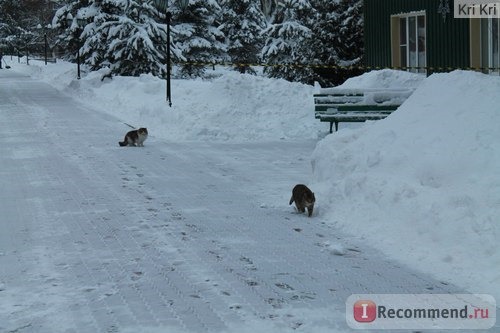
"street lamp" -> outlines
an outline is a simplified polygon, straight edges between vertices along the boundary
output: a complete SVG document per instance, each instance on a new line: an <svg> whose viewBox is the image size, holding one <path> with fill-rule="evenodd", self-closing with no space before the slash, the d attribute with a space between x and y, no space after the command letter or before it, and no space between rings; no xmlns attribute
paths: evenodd
<svg viewBox="0 0 500 333"><path fill-rule="evenodd" d="M171 57L170 34L170 28L172 15L170 11L169 12L169 7L168 0L154 0L154 3L157 8L166 12L167 30L167 73L166 100L169 104L170 108L172 106L171 95ZM184 9L189 5L189 0L178 0L179 8Z"/></svg>
<svg viewBox="0 0 500 333"><path fill-rule="evenodd" d="M44 55L45 65L47 65L48 61L48 42L47 33L47 29L51 29L51 24L47 24L46 26L42 27L41 23L40 25L39 23L37 26L37 29L42 30L43 28L44 35Z"/></svg>
<svg viewBox="0 0 500 333"><path fill-rule="evenodd" d="M82 18L78 13L75 19L70 12L67 16L68 17L66 17L69 28L71 29L75 28L79 30L81 26L82 26L86 23L86 19ZM81 79L80 70L80 31L77 31L78 35L77 56L77 79Z"/></svg>

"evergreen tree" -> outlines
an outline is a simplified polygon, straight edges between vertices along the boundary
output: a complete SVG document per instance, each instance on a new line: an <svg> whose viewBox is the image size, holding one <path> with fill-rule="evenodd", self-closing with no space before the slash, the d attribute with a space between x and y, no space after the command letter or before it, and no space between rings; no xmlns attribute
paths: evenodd
<svg viewBox="0 0 500 333"><path fill-rule="evenodd" d="M261 54L265 62L270 65L264 69L270 77L283 78L290 81L298 81L309 83L313 80L314 72L310 66L301 66L310 63L310 46L313 35L311 30L307 25L307 18L314 14L314 10L308 0L282 0L279 4L276 19L276 23L270 25L264 32L267 37L264 47Z"/></svg>
<svg viewBox="0 0 500 333"><path fill-rule="evenodd" d="M145 73L150 73L156 76L162 76L164 71L165 55L166 28L154 19L159 13L150 1L142 1L130 0L128 1L117 1L111 5L100 23L93 28L86 27L83 37L92 36L97 32L95 39L89 38L84 47L84 52L92 50L101 40L105 40L106 48L103 54L103 63L109 66L112 74L136 76Z"/></svg>
<svg viewBox="0 0 500 333"><path fill-rule="evenodd" d="M22 12L19 2L14 0L0 0L0 53L10 52L14 54L17 42L19 42L17 37L21 34L22 30L19 25L20 19Z"/></svg>
<svg viewBox="0 0 500 333"><path fill-rule="evenodd" d="M231 62L236 65L236 69L243 73L249 71L254 73L251 67L246 64L256 64L260 61L259 54L263 44L262 30L265 28L265 18L263 13L260 8L260 4L258 0L225 0L222 4L223 8L223 23L221 28L226 38L227 51Z"/></svg>
<svg viewBox="0 0 500 333"><path fill-rule="evenodd" d="M226 47L224 43L224 35L220 28L219 16L222 10L216 0L190 0L187 8L177 13L174 18L176 23L173 28L176 34L175 44L180 50L187 63L182 64L181 73L182 76L191 77L198 77L203 75L206 63L214 63L221 62L226 60Z"/></svg>
<svg viewBox="0 0 500 333"><path fill-rule="evenodd" d="M279 0L260 0L260 7L262 11L267 23L273 23L275 18L275 15L277 11L278 5Z"/></svg>
<svg viewBox="0 0 500 333"><path fill-rule="evenodd" d="M87 23L84 28L80 37L82 41L81 46L81 55L85 63L90 66L91 70L97 70L103 68L112 68L115 64L114 57L109 58L109 35L105 25L113 21L117 22L121 19L122 10L115 1L103 0L95 0L88 4L90 5L83 11L87 13L86 18ZM89 12L91 7L94 12Z"/></svg>
<svg viewBox="0 0 500 333"><path fill-rule="evenodd" d="M19 1L13 0L0 0L0 38L6 38L9 36L15 35L21 25L22 11L21 5Z"/></svg>
<svg viewBox="0 0 500 333"><path fill-rule="evenodd" d="M43 45L43 35L48 32L46 28L53 13L53 8L52 3L47 0L24 0L20 1L12 0L0 0L0 47L6 51L12 53L34 51L38 45L34 44L38 42Z"/></svg>
<svg viewBox="0 0 500 333"><path fill-rule="evenodd" d="M61 42L66 44L72 49L80 49L82 60L93 70L108 67L111 75L130 75L135 76L145 73L151 73L157 76L163 76L165 71L166 45L166 26L157 22L161 15L156 8L152 5L152 1L120 0L90 0L86 1L74 1L58 10L54 19L54 24L62 29ZM86 21L82 27L75 24L68 24L64 22L68 15L77 18L82 18ZM178 52L174 49L174 54Z"/></svg>
<svg viewBox="0 0 500 333"><path fill-rule="evenodd" d="M348 78L352 76L358 75L362 72L357 66L362 62L363 43L362 0L345 0L333 1L311 0L316 10L316 14L311 21L311 28L315 37L312 41L311 46L313 53L314 64L330 66L329 67L315 68L316 78L322 85L337 85L342 83Z"/></svg>
<svg viewBox="0 0 500 333"><path fill-rule="evenodd" d="M172 15L171 48L173 61L181 64L181 75L191 77L203 75L206 64L227 61L245 64L259 62L259 58L270 65L263 70L268 76L309 83L316 80L326 84L338 84L356 72L344 67L359 65L363 51L362 38L362 0L218 0L196 0L189 0L186 8L176 8L177 0L168 7ZM152 4L152 0L65 0L65 4L56 13L53 22L60 33L60 46L70 50L73 58L79 49L85 62L94 70L109 66L113 75L138 75L142 73L152 73L160 76L164 74L166 53L166 34L165 13L160 13ZM68 18L84 18L85 22L81 27L73 21L67 22ZM15 5L14 0L0 0L0 5L8 3ZM331 65L331 68L318 68L313 65ZM245 72L251 68L240 66L238 70ZM0 25L0 31L6 31L7 25ZM333 66L344 66L342 70Z"/></svg>
<svg viewBox="0 0 500 333"><path fill-rule="evenodd" d="M54 13L54 6L57 1L45 0L20 0L24 15L23 21L24 21L22 26L27 29L33 29L40 25L43 27L47 25L50 21Z"/></svg>
<svg viewBox="0 0 500 333"><path fill-rule="evenodd" d="M363 0L341 0L340 5L339 26L338 39L342 41L341 46L338 51L339 57L342 61L352 65L356 65L360 63L364 51L363 36L363 16L362 12L363 6Z"/></svg>
<svg viewBox="0 0 500 333"><path fill-rule="evenodd" d="M70 1L61 7L56 11L52 20L52 27L58 34L56 41L56 45L61 49L65 50L66 53L63 57L69 60L74 60L81 47L82 34L84 26L79 26L78 19L92 22L93 16L87 14L85 9L90 7L90 2L87 0L82 1Z"/></svg>

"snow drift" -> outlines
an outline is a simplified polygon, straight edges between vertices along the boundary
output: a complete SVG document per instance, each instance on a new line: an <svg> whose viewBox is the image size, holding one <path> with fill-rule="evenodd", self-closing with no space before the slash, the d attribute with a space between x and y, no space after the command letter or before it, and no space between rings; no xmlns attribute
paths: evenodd
<svg viewBox="0 0 500 333"><path fill-rule="evenodd" d="M166 81L150 75L142 75L138 77L122 77L118 76L102 81L105 70L87 73L80 81L74 78L74 65L62 62L42 67L30 66L31 74L54 85L59 89L80 97L83 102L98 110L111 114L136 127L146 126L153 137L173 141L192 141L257 142L290 139L317 139L324 129L314 117L312 96L314 88L303 84L239 73L234 71L218 70L213 72L214 78L207 80L198 79L192 80L172 79L172 96L173 104L170 108L165 100Z"/></svg>
<svg viewBox="0 0 500 333"><path fill-rule="evenodd" d="M330 222L362 237L391 256L447 281L463 285L471 291L492 294L500 300L500 252L498 248L500 236L500 178L498 174L500 167L500 94L500 78L472 72L457 71L446 74L435 74L422 81L414 93L398 110L385 120L369 123L356 130L341 130L319 142L312 158L314 181L318 199L327 207L325 215ZM356 79L358 86L373 82L374 71L371 78L366 76ZM399 71L389 82L402 82Z"/></svg>
<svg viewBox="0 0 500 333"><path fill-rule="evenodd" d="M425 75L402 71L398 71L387 69L382 69L384 70L371 71L359 76L355 77L349 79L338 88L349 89L356 89L363 88L378 89L382 88L387 89L414 89L419 86L421 82L425 79Z"/></svg>

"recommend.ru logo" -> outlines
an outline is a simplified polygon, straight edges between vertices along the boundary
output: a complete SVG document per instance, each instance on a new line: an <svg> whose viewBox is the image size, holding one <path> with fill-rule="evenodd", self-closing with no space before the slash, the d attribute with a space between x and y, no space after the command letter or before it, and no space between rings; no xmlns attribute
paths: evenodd
<svg viewBox="0 0 500 333"><path fill-rule="evenodd" d="M349 326L355 329L488 329L494 326L496 321L496 301L492 296L483 294L357 294L349 297L346 302L346 319Z"/></svg>

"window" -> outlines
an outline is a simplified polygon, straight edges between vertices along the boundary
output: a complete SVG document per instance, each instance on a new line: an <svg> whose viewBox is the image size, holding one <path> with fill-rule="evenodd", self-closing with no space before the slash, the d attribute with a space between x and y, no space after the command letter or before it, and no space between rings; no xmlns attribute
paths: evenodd
<svg viewBox="0 0 500 333"><path fill-rule="evenodd" d="M489 73L499 74L500 72L500 19L496 18L485 18L481 20L481 63L482 67L486 68L484 72Z"/></svg>
<svg viewBox="0 0 500 333"><path fill-rule="evenodd" d="M425 13L412 13L393 16L391 19L392 25L392 61L394 67L408 67L408 71L425 73L426 61L426 20Z"/></svg>

